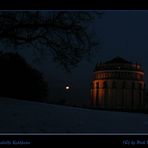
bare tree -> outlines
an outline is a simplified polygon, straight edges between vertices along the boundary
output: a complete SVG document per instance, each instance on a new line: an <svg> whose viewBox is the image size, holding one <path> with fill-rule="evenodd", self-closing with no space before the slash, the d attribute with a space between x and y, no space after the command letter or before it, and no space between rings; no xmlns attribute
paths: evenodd
<svg viewBox="0 0 148 148"><path fill-rule="evenodd" d="M89 23L97 17L101 15L101 13L94 12L72 11L19 11L13 12L5 11L0 13L0 42L9 45L13 45L14 48L20 48L20 46L31 46L34 51L43 54L50 54L54 60L63 66L66 70L70 70L73 66L77 65L82 58L91 53L92 50L98 45L94 37L90 33L88 29L89 27Z"/></svg>

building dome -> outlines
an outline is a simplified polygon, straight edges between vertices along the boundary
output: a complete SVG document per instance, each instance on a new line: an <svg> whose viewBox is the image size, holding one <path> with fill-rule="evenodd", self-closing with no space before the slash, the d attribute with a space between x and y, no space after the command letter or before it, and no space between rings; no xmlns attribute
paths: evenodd
<svg viewBox="0 0 148 148"><path fill-rule="evenodd" d="M144 73L140 65L139 64L130 62L120 57L115 57L114 59L107 61L103 63L101 61L98 65L97 63L93 73L93 74L91 90L91 99L92 105L97 107L100 108L123 109L139 109L143 107L143 103L144 79Z"/></svg>
<svg viewBox="0 0 148 148"><path fill-rule="evenodd" d="M124 59L120 57L115 57L115 58L109 61L105 62L106 63L131 63L129 62Z"/></svg>

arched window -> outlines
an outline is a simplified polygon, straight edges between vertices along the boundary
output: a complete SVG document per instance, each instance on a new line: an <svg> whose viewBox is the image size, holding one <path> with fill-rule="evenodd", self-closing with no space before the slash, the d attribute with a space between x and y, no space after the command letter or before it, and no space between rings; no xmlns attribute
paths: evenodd
<svg viewBox="0 0 148 148"><path fill-rule="evenodd" d="M100 76L101 80L103 78L103 74L101 72Z"/></svg>
<svg viewBox="0 0 148 148"><path fill-rule="evenodd" d="M100 74L98 74L98 79L100 79Z"/></svg>
<svg viewBox="0 0 148 148"><path fill-rule="evenodd" d="M112 83L112 88L116 88L116 82L114 80Z"/></svg>
<svg viewBox="0 0 148 148"><path fill-rule="evenodd" d="M103 83L103 88L107 88L107 82L105 80Z"/></svg>

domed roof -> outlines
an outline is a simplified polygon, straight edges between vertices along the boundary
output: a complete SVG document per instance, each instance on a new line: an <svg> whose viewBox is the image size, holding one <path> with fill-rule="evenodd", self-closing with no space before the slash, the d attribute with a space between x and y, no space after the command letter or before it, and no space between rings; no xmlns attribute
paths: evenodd
<svg viewBox="0 0 148 148"><path fill-rule="evenodd" d="M143 71L140 65L136 63L135 64L124 59L120 57L117 57L113 58L113 59L103 63L101 62L96 64L94 71L109 70L119 70L117 71L121 70L136 71L138 71L143 72Z"/></svg>
<svg viewBox="0 0 148 148"><path fill-rule="evenodd" d="M105 62L106 64L109 63L130 63L130 62L120 57L115 57L115 58L109 61Z"/></svg>

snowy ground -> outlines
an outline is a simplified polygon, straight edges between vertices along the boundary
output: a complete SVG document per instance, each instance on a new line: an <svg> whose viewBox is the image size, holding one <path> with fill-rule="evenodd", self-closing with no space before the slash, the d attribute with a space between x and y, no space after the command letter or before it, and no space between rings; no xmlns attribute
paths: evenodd
<svg viewBox="0 0 148 148"><path fill-rule="evenodd" d="M119 112L101 111L85 109L81 109L72 107L68 107L38 103L24 101L20 101L13 99L4 98L0 98L0 133L148 133L148 114L128 113Z"/></svg>

